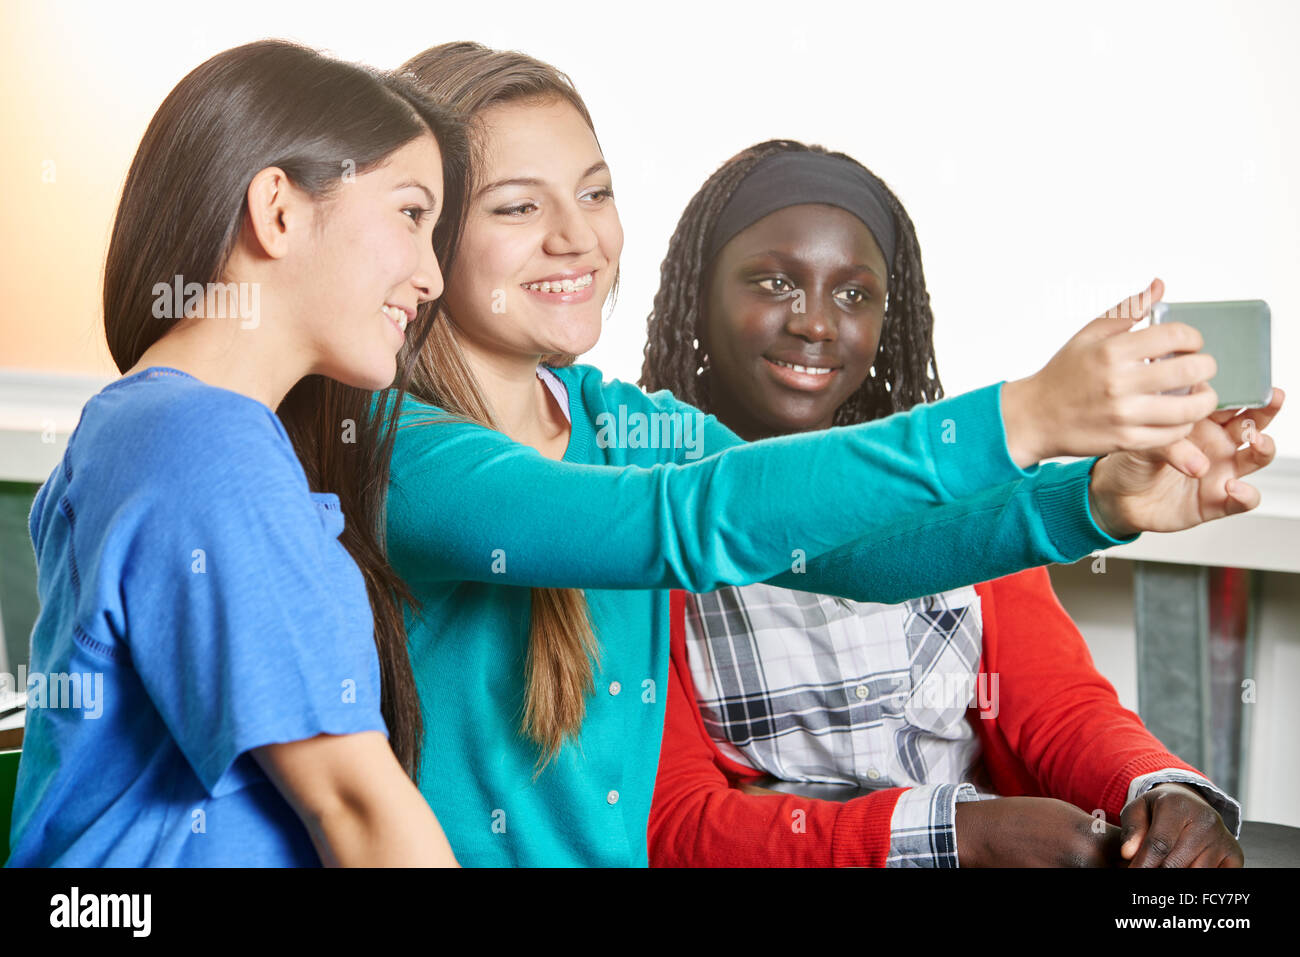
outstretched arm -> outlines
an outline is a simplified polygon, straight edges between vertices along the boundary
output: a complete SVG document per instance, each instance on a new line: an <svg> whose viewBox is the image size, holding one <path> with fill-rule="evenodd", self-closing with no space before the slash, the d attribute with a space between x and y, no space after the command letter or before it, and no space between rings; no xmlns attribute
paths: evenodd
<svg viewBox="0 0 1300 957"><path fill-rule="evenodd" d="M438 409L410 399L397 435L388 505L390 558L408 580L474 581L542 587L633 588L684 588L695 592L763 580L786 570L796 548L815 556L870 534L884 534L912 513L1024 477L1009 456L1000 423L999 385L863 425L740 445L693 462L617 467L555 462L495 431L468 422L448 420ZM956 447L945 447L942 434L954 422L964 438ZM810 496L807 485L814 476L820 493Z"/></svg>

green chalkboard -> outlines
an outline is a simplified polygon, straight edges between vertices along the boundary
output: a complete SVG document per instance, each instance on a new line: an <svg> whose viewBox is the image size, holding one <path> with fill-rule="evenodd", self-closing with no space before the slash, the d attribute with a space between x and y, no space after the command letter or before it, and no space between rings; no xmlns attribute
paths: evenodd
<svg viewBox="0 0 1300 957"><path fill-rule="evenodd" d="M28 516L39 485L20 482L0 482L0 614L9 673L16 673L18 666L27 664L30 635L38 612L35 558L28 530Z"/></svg>
<svg viewBox="0 0 1300 957"><path fill-rule="evenodd" d="M0 867L9 857L9 839L13 798L15 793L20 751L0 751Z"/></svg>

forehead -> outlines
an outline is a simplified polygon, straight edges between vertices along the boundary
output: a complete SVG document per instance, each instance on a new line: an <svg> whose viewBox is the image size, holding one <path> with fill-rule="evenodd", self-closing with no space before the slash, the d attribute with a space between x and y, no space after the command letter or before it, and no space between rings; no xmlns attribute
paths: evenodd
<svg viewBox="0 0 1300 957"><path fill-rule="evenodd" d="M403 183L412 182L423 185L433 192L436 198L441 198L442 176L441 152L433 135L426 132L395 150L384 163L371 171L375 185L381 188L392 188Z"/></svg>
<svg viewBox="0 0 1300 957"><path fill-rule="evenodd" d="M579 111L565 99L524 100L494 105L483 111L478 117L484 169L484 183L514 173L566 171L575 166L584 171L602 157L596 138Z"/></svg>
<svg viewBox="0 0 1300 957"><path fill-rule="evenodd" d="M821 258L829 254L884 269L884 257L869 229L857 216L839 207L823 204L799 204L774 211L751 224L726 243L724 250L734 258L743 258L771 251L795 258Z"/></svg>

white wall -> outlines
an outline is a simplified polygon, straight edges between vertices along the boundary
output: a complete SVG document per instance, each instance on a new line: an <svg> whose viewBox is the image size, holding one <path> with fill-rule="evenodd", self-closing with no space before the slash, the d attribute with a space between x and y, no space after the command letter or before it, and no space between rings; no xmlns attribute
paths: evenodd
<svg viewBox="0 0 1300 957"><path fill-rule="evenodd" d="M609 3L560 7L516 0L473 3L231 0L210 11L154 0L137 4L6 4L6 73L30 99L20 115L47 157L59 143L64 165L83 156L125 168L130 154L95 155L97 131L129 126L141 132L159 101L183 74L215 51L262 36L286 36L381 66L393 66L428 45L463 38L527 51L568 71L587 100L609 159L627 236L622 296L591 361L618 378L637 379L647 313L668 237L685 202L716 165L746 145L777 135L815 141L857 156L896 188L918 227L936 314L940 372L950 393L1034 371L1079 325L1159 275L1173 300L1264 298L1274 307L1274 380L1285 387L1286 357L1300 355L1294 264L1300 259L1300 116L1294 93L1300 86L1300 5L1286 2L1093 2L1066 7L1034 3L760 1L721 9L702 3ZM1300 456L1300 414L1291 412L1273 426L1284 456ZM76 76L77 109L44 100Z"/></svg>

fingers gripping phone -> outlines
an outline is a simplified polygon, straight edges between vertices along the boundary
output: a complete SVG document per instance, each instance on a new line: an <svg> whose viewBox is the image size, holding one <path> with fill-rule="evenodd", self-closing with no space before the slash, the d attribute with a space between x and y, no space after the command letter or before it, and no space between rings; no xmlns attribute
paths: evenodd
<svg viewBox="0 0 1300 957"><path fill-rule="evenodd" d="M1267 405L1271 397L1271 314L1268 304L1262 300L1173 303L1159 302L1152 307L1152 324L1179 322L1198 328L1205 342L1201 351L1215 357L1218 372L1209 382L1219 398L1218 409L1239 408L1258 408ZM1187 394L1189 389L1175 390L1175 394Z"/></svg>

